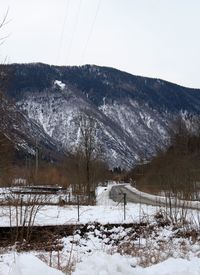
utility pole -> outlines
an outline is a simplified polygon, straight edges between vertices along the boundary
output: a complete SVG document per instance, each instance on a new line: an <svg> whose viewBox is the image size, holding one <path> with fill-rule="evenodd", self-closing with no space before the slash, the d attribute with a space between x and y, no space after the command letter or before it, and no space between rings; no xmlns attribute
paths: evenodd
<svg viewBox="0 0 200 275"><path fill-rule="evenodd" d="M123 193L124 207L124 220L126 220L126 209L127 199L126 198L127 194L125 193Z"/></svg>
<svg viewBox="0 0 200 275"><path fill-rule="evenodd" d="M78 223L80 220L80 205L79 194L77 197L77 205L78 209L77 207L78 213Z"/></svg>
<svg viewBox="0 0 200 275"><path fill-rule="evenodd" d="M37 183L38 175L38 141L36 138L36 142L35 157L35 183Z"/></svg>

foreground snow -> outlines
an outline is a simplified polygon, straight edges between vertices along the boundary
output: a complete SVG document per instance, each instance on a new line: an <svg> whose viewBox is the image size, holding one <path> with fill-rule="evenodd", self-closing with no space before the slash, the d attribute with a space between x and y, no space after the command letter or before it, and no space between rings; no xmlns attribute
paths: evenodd
<svg viewBox="0 0 200 275"><path fill-rule="evenodd" d="M131 257L127 256L122 256L117 253L111 255L102 251L100 252L96 252L88 256L88 255L83 258L82 261L77 264L75 270L72 275L142 275L200 275L200 261L198 257L193 257L189 260L178 258L169 258L162 262L145 268L138 266L136 258ZM0 275L34 275L38 274L45 275L64 275L64 273L60 271L50 267L46 264L30 253L22 253L20 254L14 253L1 256L0 265Z"/></svg>
<svg viewBox="0 0 200 275"><path fill-rule="evenodd" d="M173 224L162 226L158 225L161 221L159 215L156 219L155 215L161 208L157 206L149 206L142 204L137 204L129 203L126 207L126 220L124 220L124 212L123 205L115 202L109 199L109 192L112 184L107 187L99 187L97 190L97 206L80 206L80 223L84 224L75 231L73 235L62 238L63 249L59 253L59 257L56 250L51 253L43 251L33 251L29 253L24 253L18 254L11 252L0 255L0 275L61 275L65 274L49 267L45 263L51 263L55 268L58 267L58 256L59 258L60 267L66 270L66 262L75 268L73 275L159 275L200 275L200 238L198 234L194 239L192 234L186 237L185 233L191 233L193 229L192 222L195 228L199 228L199 223L194 222L200 217L198 211L192 210L187 210L187 216L191 222L183 227L174 227ZM64 207L52 206L45 206L39 212L36 219L36 224L42 225L47 224L77 224L77 206L68 206ZM0 226L9 224L8 208L0 207ZM109 223L120 223L120 226L105 226ZM138 227L131 225L122 225L125 223L139 223ZM46 262L44 263L39 260L36 256L41 257ZM15 212L13 212L13 226L14 224L14 218Z"/></svg>
<svg viewBox="0 0 200 275"><path fill-rule="evenodd" d="M1 257L0 265L0 274L3 275L65 275L62 272L50 267L44 263L36 257L29 253L30 254L18 254L14 253L12 254L8 254Z"/></svg>
<svg viewBox="0 0 200 275"><path fill-rule="evenodd" d="M128 275L126 274L135 275L200 275L200 261L198 257L194 257L189 260L178 258L170 258L163 262L144 268L136 265L136 259L131 257L126 256L122 256L116 253L112 255L110 255L104 252L97 252L93 254L84 258L81 262L76 265L76 268L72 275ZM64 275L64 273L60 271L50 267L46 264L30 253L23 254L25 253L19 254L14 253L1 256L0 265L0 275L34 275L38 274L45 275Z"/></svg>
<svg viewBox="0 0 200 275"><path fill-rule="evenodd" d="M135 265L134 258L127 257L119 255L120 254L109 255L103 252L99 252L87 258L82 262L78 264L75 271L72 275L125 275L129 274L138 275L194 275L200 275L200 261L198 258L194 258L190 261L183 259L178 259L170 258L163 262L146 268L139 267Z"/></svg>

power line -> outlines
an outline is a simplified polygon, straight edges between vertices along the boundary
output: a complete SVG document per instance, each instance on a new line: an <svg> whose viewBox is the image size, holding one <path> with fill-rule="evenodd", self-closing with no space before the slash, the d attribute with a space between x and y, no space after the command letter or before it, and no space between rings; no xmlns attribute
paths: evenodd
<svg viewBox="0 0 200 275"><path fill-rule="evenodd" d="M92 34L93 32L93 31L96 21L100 8L101 2L101 0L99 0L97 5L95 15L93 19L89 33L84 47L82 53L81 58L81 62L79 63L82 63L84 59L85 54L87 50L88 45Z"/></svg>
<svg viewBox="0 0 200 275"><path fill-rule="evenodd" d="M70 52L71 54L71 48L74 40L75 34L77 28L79 17L80 12L81 8L82 0L79 0L79 3L75 18L73 29L71 39L69 45L67 49L66 64L68 63Z"/></svg>
<svg viewBox="0 0 200 275"><path fill-rule="evenodd" d="M61 49L63 42L64 33L65 29L66 23L68 20L69 10L70 0L67 0L67 2L65 10L65 16L64 18L62 27L61 32L59 43L59 44L56 60L56 65L58 61L59 63Z"/></svg>

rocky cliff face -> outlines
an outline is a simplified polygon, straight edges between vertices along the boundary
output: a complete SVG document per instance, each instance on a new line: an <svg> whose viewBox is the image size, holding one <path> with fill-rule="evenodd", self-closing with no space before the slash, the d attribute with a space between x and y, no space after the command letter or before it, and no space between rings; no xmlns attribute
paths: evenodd
<svg viewBox="0 0 200 275"><path fill-rule="evenodd" d="M20 110L23 110L29 120L40 128L35 132L42 131L45 140L53 141L55 143L60 144L69 151L76 147L79 133L78 120L82 114L91 116L96 120L97 133L97 137L104 152L104 158L109 162L110 166L130 167L140 159L152 156L158 148L166 146L169 141L168 131L171 120L180 113L200 115L200 90L186 88L161 80L135 76L110 68L87 65L80 67L63 67L51 66L43 64L14 64L9 67L11 79L8 91L9 96L13 98Z"/></svg>

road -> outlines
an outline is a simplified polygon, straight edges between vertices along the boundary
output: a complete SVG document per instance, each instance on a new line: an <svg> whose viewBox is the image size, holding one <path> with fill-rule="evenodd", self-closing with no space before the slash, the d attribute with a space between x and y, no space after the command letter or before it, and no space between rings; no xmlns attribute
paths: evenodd
<svg viewBox="0 0 200 275"><path fill-rule="evenodd" d="M166 203L165 199L158 196L152 196L148 197L148 194L144 194L143 192L134 192L134 188L133 190L128 189L125 184L118 184L120 185L115 185L111 187L110 194L110 198L115 201L118 202L123 202L123 198L124 198L123 194L125 193L127 202L138 203L156 206L162 206L166 207ZM200 209L200 202L180 201L175 200L171 199L169 204L169 199L167 205L168 207L170 203L172 207L181 207L193 209Z"/></svg>
<svg viewBox="0 0 200 275"><path fill-rule="evenodd" d="M164 207L164 203L159 202L155 200L150 199L137 194L132 191L131 191L124 186L126 185L113 185L110 192L110 198L115 201L118 202L123 202L123 196L124 192L126 194L126 198L127 202L137 203L141 203L143 204L159 206L163 205Z"/></svg>

